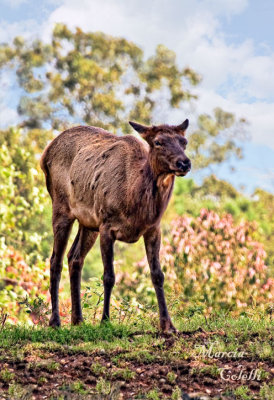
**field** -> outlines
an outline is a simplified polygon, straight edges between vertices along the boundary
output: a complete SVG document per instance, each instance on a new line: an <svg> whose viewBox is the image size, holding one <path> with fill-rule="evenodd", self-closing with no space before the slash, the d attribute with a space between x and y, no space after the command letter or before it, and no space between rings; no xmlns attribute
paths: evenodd
<svg viewBox="0 0 274 400"><path fill-rule="evenodd" d="M205 319L201 314L195 313L190 317L182 317L174 322L181 333L169 336L160 335L154 324L152 324L145 318L140 323L110 324L101 325L84 324L78 327L66 327L55 330L51 328L4 326L0 334L1 347L0 360L0 399L173 399L205 399L209 398L222 399L272 399L274 394L271 382L273 375L273 326L270 314L264 315L254 310L248 315L218 314Z"/></svg>
<svg viewBox="0 0 274 400"><path fill-rule="evenodd" d="M233 172L250 147L250 125L245 116L219 107L219 99L212 110L199 106L196 88L202 78L199 72L181 64L174 51L161 44L148 56L137 44L122 37L115 37L99 32L90 32L58 23L52 29L49 40L37 37L16 37L8 43L0 43L0 69L7 91L5 98L12 99L12 110L17 117L0 128L0 400L139 399L232 399L274 399L273 377L274 221L274 194L264 190L258 172L264 164L252 157L255 173L245 171L253 176L253 193L246 186L240 186ZM100 325L104 293L100 244L98 239L85 260L81 284L82 309L85 323L77 327L71 327L70 276L73 261L67 262L67 254L77 233L78 225L75 221L66 251L59 291L62 328L54 329L48 327L51 313L50 276L54 263L50 263L53 247L52 204L39 161L47 144L64 130L75 125L89 125L103 128L118 135L129 135L147 141L149 152L141 169L137 159L129 163L126 151L119 162L121 174L116 176L116 167L96 176L110 187L103 194L107 215L120 214L120 209L129 210L139 230L145 232L150 223L145 217L153 209L156 224L170 189L160 189L177 170L186 154L192 162L191 173L183 178L176 177L173 194L161 222L162 235L160 261L165 278L164 286L171 317L179 333L167 336L160 333L157 301L143 241L132 244L115 241L114 262L116 282L111 299L111 322ZM89 213L90 202L82 199L93 198L97 205L97 190L91 181L83 185L79 207ZM263 175L268 188L274 178L267 169ZM148 197L150 201L133 208L134 200ZM128 120L146 126L134 132ZM185 118L191 120L187 132L181 128ZM68 163L60 162L60 180ZM131 183L140 181L139 190L130 190ZM108 178L114 179L119 190L112 192L112 182ZM152 273L156 287L162 278ZM227 47L234 58L235 45ZM135 209L143 215L139 224ZM88 146L91 155L99 149ZM225 81L225 88L231 79L230 74ZM108 162L103 151L101 161ZM46 165L55 173L55 165Z"/></svg>

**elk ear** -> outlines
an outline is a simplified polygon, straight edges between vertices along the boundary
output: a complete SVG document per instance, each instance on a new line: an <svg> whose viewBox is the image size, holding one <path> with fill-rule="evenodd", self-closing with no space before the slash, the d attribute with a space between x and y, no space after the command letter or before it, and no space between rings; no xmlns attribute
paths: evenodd
<svg viewBox="0 0 274 400"><path fill-rule="evenodd" d="M180 131L184 133L188 127L189 125L189 121L187 118L183 123L177 126L177 127Z"/></svg>
<svg viewBox="0 0 274 400"><path fill-rule="evenodd" d="M143 134L149 129L148 127L131 121L129 121L129 123L133 128L135 130L142 135Z"/></svg>

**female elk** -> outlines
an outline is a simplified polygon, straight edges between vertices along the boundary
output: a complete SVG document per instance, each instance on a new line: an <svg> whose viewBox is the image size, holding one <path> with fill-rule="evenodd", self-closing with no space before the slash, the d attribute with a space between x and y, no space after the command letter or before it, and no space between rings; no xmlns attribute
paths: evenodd
<svg viewBox="0 0 274 400"><path fill-rule="evenodd" d="M185 176L191 167L191 162L184 152L187 144L185 133L188 126L188 119L180 125L176 126L163 125L148 127L133 122L129 123L149 145L130 135L119 137L99 128L79 126L65 131L55 138L46 148L41 159L41 166L45 174L47 187L52 199L53 207L53 221L54 243L50 269L50 288L52 307L50 326L60 326L58 292L64 254L73 222L77 219L79 223L79 230L68 255L71 290L72 310L72 324L78 324L83 321L80 298L81 272L85 258L100 233L100 244L104 269L104 304L102 320L108 319L111 292L115 281L113 262L113 247L115 239L130 243L136 241L143 235L152 279L159 305L160 325L163 331L175 331L167 309L163 288L164 276L161 270L159 259L160 239L160 220L168 204L172 192L175 176Z"/></svg>

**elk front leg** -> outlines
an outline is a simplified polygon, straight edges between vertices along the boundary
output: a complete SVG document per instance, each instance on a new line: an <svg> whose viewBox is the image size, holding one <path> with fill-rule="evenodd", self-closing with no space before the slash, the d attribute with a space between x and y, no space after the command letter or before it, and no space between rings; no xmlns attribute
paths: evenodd
<svg viewBox="0 0 274 400"><path fill-rule="evenodd" d="M114 241L110 234L107 230L101 229L100 232L100 245L102 257L104 268L104 275L103 279L104 287L104 305L102 318L102 322L109 319L109 315L110 299L112 290L115 283L115 277L113 263L113 251Z"/></svg>
<svg viewBox="0 0 274 400"><path fill-rule="evenodd" d="M150 230L145 233L144 236L145 245L148 262L150 267L151 277L155 290L158 302L160 317L160 327L163 332L171 332L169 331L177 332L171 321L168 311L166 303L164 291L163 287L164 281L164 275L161 269L159 259L159 255L161 240L161 235L160 228L158 227Z"/></svg>

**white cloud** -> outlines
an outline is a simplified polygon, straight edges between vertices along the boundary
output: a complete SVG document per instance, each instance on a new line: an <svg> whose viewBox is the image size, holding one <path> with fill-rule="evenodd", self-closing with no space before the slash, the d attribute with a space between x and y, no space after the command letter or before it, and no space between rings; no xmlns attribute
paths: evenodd
<svg viewBox="0 0 274 400"><path fill-rule="evenodd" d="M190 2L186 0L152 0L148 2L145 0L102 0L99 2L95 0L82 0L80 8L78 0L64 0L62 5L55 10L51 15L49 19L49 30L55 22L64 22L70 26L78 26L85 30L102 31L113 35L122 36L134 41L142 45L147 53L152 52L158 43L164 43L172 48L181 40L185 40L185 35L190 27L186 27L190 18L198 13L199 17L199 26L196 24L195 30L192 28L193 37L190 44L195 42L195 38L199 39L203 35L213 35L218 22L215 17L218 15L230 15L242 11L247 4L247 0L194 0Z"/></svg>
<svg viewBox="0 0 274 400"><path fill-rule="evenodd" d="M17 112L13 109L5 106L3 108L1 104L0 115L0 128L5 128L8 126L16 125L18 122L18 116Z"/></svg>
<svg viewBox="0 0 274 400"><path fill-rule="evenodd" d="M206 113L211 114L213 109L218 106L229 112L235 113L238 118L245 117L249 123L248 130L251 134L254 141L260 143L264 144L274 149L274 103L269 103L265 101L258 101L254 103L248 103L246 102L238 103L234 101L223 97L211 90L201 88L197 91L199 96L199 100L197 103L197 113Z"/></svg>
<svg viewBox="0 0 274 400"><path fill-rule="evenodd" d="M12 81L11 76L8 71L2 72L4 71L1 71L0 78L0 85L1 89L0 96L0 128L4 128L8 126L14 125L19 122L18 121L18 114L16 110L10 105L7 103L9 103L11 99L12 87Z"/></svg>
<svg viewBox="0 0 274 400"><path fill-rule="evenodd" d="M263 98L272 96L274 99L274 81L273 77L274 65L274 54L271 56L259 56L251 55L246 61L243 65L241 72L243 76L247 76L250 80L250 81L246 89L247 93L251 96L255 96L258 98Z"/></svg>
<svg viewBox="0 0 274 400"><path fill-rule="evenodd" d="M29 39L38 34L42 26L38 24L36 20L32 19L28 19L30 20L24 20L17 22L8 23L5 21L0 21L0 43L7 43L11 41L14 37L18 36L22 36L27 39Z"/></svg>
<svg viewBox="0 0 274 400"><path fill-rule="evenodd" d="M168 42L170 46L177 45L180 39L185 39L185 34L191 33L190 41L190 45L197 44L203 36L213 38L217 27L219 23L216 16L237 11L235 5L231 7L230 1L222 0L194 0L191 2L184 0L156 0L148 2L145 0L130 0L126 2L122 0L103 0L99 2L95 0L82 0L80 8L78 0L64 0L62 5L54 10L49 19L49 24L51 25L57 22L64 22L71 26L79 26L83 29L88 30L102 30L107 33L115 35L125 36L130 39L142 43L146 48L152 46L152 50L158 42ZM238 11L240 12L247 1L238 0L231 3L238 4Z"/></svg>

